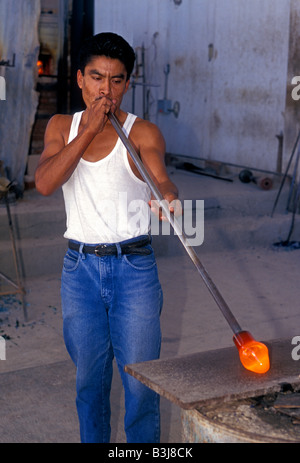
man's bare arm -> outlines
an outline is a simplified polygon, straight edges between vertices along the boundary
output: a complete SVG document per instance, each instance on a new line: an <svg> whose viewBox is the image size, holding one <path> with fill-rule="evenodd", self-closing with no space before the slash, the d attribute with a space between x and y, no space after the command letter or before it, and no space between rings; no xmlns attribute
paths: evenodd
<svg viewBox="0 0 300 463"><path fill-rule="evenodd" d="M37 190L42 194L46 196L51 194L64 184L68 180L72 174L85 151L96 135L102 131L108 119L107 114L110 109L114 109L114 100L104 99L95 101L87 111L86 123L72 142L67 145L67 140L70 128L70 117L61 115L53 116L49 122L46 130L44 142L44 147L35 175L35 182Z"/></svg>
<svg viewBox="0 0 300 463"><path fill-rule="evenodd" d="M169 178L165 164L165 141L159 129L154 125L147 122L146 124L140 125L138 137L139 139L139 149L142 160L153 181L159 190L164 199L166 199L170 204L170 211L180 215L181 212L181 206L179 201L175 202L178 198L178 190L176 185ZM176 210L174 210L174 205L176 206Z"/></svg>
<svg viewBox="0 0 300 463"><path fill-rule="evenodd" d="M35 182L37 190L42 194L46 196L51 194L66 182L72 174L87 147L95 136L93 133L87 130L82 130L74 140L70 144L66 144L64 138L62 131L66 121L63 116L54 116L49 122L46 130L44 142L44 149L41 155L35 175Z"/></svg>
<svg viewBox="0 0 300 463"><path fill-rule="evenodd" d="M169 178L165 164L165 141L159 129L153 124L147 123L142 130L144 132L141 140L139 143L139 149L142 160L144 164L156 185L165 199L169 199L165 196L175 199L178 197L178 191L176 186Z"/></svg>

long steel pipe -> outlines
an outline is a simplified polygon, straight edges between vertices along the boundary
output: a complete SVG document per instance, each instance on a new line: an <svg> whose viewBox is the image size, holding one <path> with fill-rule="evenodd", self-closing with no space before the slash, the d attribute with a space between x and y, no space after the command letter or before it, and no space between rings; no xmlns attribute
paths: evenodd
<svg viewBox="0 0 300 463"><path fill-rule="evenodd" d="M164 214L170 223L174 230L197 269L203 280L235 335L236 334L242 331L241 327L214 283L200 260L193 247L190 245L187 237L182 229L181 225L174 215L174 214L170 212L165 200L156 186L130 141L124 132L118 120L114 114L110 112L108 115L110 121L130 155L135 165L150 189L154 197L157 201Z"/></svg>

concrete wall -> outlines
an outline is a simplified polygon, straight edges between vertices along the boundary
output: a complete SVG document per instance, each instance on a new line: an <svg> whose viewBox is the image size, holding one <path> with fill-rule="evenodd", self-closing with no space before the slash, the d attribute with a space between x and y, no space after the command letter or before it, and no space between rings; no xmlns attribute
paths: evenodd
<svg viewBox="0 0 300 463"><path fill-rule="evenodd" d="M142 45L145 49L145 76L148 83L159 87L147 86L147 112L149 119L159 125L166 139L168 152L199 158L211 159L269 170L276 170L278 143L276 135L284 130L284 113L285 109L289 40L290 0L184 0L180 3L172 0L95 0L95 33L111 30L122 35L135 47L141 64ZM165 87L165 67L169 63L170 71L168 77L168 99L181 103L179 117L175 119L174 114L164 115L157 112L157 100L164 97ZM143 117L142 85L135 89L135 112ZM132 89L126 97L125 109L132 110ZM137 82L142 83L142 69L139 65L139 78Z"/></svg>
<svg viewBox="0 0 300 463"><path fill-rule="evenodd" d="M40 0L32 0L12 1L0 0L0 18L1 22L0 33L0 64L9 61L9 65L0 65L0 74L6 81L6 100L0 100L0 160L4 161L5 165L9 170L9 180L16 180L22 189L24 175L26 168L31 132L38 103L38 95L35 90L37 79L37 60L39 51L38 30L38 22L40 14Z"/></svg>
<svg viewBox="0 0 300 463"><path fill-rule="evenodd" d="M297 0L291 0L290 20L289 39L289 50L288 69L286 91L285 125L284 130L284 155L283 164L284 170L290 158L300 129L300 90L299 92L300 74L300 2ZM294 155L290 170L289 172L292 174L295 166L296 156ZM298 85L292 85L292 79L297 76ZM292 97L293 92L296 92L296 99Z"/></svg>
<svg viewBox="0 0 300 463"><path fill-rule="evenodd" d="M6 81L6 100L0 100L0 159L4 161L5 165L9 170L9 180L16 180L22 189L27 160L30 137L38 101L38 95L35 90L37 78L37 61L39 49L38 32L38 22L40 14L40 0L32 0L12 1L0 0L0 16L1 20L0 37L0 62L9 61L9 66L0 64L0 74ZM14 63L11 57L15 56Z"/></svg>

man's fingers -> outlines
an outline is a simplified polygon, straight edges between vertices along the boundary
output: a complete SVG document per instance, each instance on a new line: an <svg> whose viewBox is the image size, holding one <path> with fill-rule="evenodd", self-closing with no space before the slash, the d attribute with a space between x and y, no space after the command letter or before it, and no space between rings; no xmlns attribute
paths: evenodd
<svg viewBox="0 0 300 463"><path fill-rule="evenodd" d="M182 215L182 208L181 201L178 199L168 202L167 200L163 200L166 207L168 207L169 211L176 216L178 216ZM168 220L166 216L164 214L162 208L157 200L151 200L149 203L152 212L162 220L166 221L167 220Z"/></svg>

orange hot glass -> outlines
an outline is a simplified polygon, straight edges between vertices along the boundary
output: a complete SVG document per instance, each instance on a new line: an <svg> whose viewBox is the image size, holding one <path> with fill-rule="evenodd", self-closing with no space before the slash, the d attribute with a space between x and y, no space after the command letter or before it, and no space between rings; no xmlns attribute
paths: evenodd
<svg viewBox="0 0 300 463"><path fill-rule="evenodd" d="M235 344L238 349L241 362L245 368L256 373L265 373L269 370L270 366L269 356L268 349L263 343L256 341L248 331L241 331L234 335L233 339Z"/></svg>
<svg viewBox="0 0 300 463"><path fill-rule="evenodd" d="M38 73L39 75L43 73L43 62L40 60L38 60L37 63Z"/></svg>

